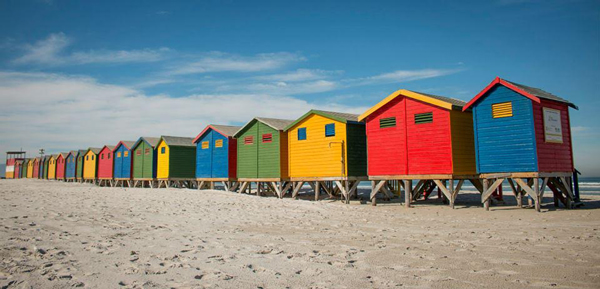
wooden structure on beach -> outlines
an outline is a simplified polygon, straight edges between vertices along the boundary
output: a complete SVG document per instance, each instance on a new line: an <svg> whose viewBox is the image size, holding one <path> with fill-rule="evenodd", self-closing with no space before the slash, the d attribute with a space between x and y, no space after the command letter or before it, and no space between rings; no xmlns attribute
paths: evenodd
<svg viewBox="0 0 600 289"><path fill-rule="evenodd" d="M405 206L410 206L411 202L421 197L427 198L437 186L452 206L465 180L471 181L476 188L482 189L476 174L472 119L471 112L462 110L466 102L456 99L401 89L393 93L361 115L359 119L366 122L366 131L368 142L368 175L372 183L371 202L376 205L376 195L381 192L389 199L402 186L405 191Z"/></svg>
<svg viewBox="0 0 600 289"><path fill-rule="evenodd" d="M48 179L48 174L50 165L50 161L51 157L50 155L43 157L42 168L42 179Z"/></svg>
<svg viewBox="0 0 600 289"><path fill-rule="evenodd" d="M113 169L114 161L113 152L114 146L104 145L98 154L97 160L98 164L97 165L98 171L97 173L98 185L103 186L113 186Z"/></svg>
<svg viewBox="0 0 600 289"><path fill-rule="evenodd" d="M237 171L239 186L239 192L251 192L252 188L252 183L256 183L257 187L256 194L260 195L263 191L272 193L281 198L287 190L291 188L288 171L288 137L284 129L294 121L292 120L266 118L256 117L241 128L234 136L237 140Z"/></svg>
<svg viewBox="0 0 600 289"><path fill-rule="evenodd" d="M40 160L40 159L41 158L37 157L33 159L32 168L32 178L34 178L38 179L39 178Z"/></svg>
<svg viewBox="0 0 600 289"><path fill-rule="evenodd" d="M47 178L51 180L57 179L56 178L56 173L57 159L58 155L56 154L52 154L54 155L51 155L48 161L48 171Z"/></svg>
<svg viewBox="0 0 600 289"><path fill-rule="evenodd" d="M65 169L65 180L68 182L73 181L75 180L77 163L77 157L78 151L71 151L66 155L65 160L66 160Z"/></svg>
<svg viewBox="0 0 600 289"><path fill-rule="evenodd" d="M160 140L156 148L157 158L157 172L156 177L158 181L158 187L163 186L167 188L173 186L189 188L193 186L192 182L195 180L196 152L196 147L193 142L193 138L185 137L161 136Z"/></svg>
<svg viewBox="0 0 600 289"><path fill-rule="evenodd" d="M96 183L97 178L98 166L98 156L102 148L90 148L85 152L84 156L83 165L83 178L84 182Z"/></svg>
<svg viewBox="0 0 600 289"><path fill-rule="evenodd" d="M293 184L292 197L296 198L302 186L306 183L310 185L314 191L317 201L322 190L332 198L338 193L347 202L356 193L359 182L367 180L367 148L365 130L365 124L358 121L359 115L318 110L311 110L289 125L285 129L288 135L288 165L289 181Z"/></svg>
<svg viewBox="0 0 600 289"><path fill-rule="evenodd" d="M76 165L76 172L75 176L77 181L82 182L84 181L84 169L85 161L84 159L87 152L87 150L79 150L77 151L76 160L77 160Z"/></svg>
<svg viewBox="0 0 600 289"><path fill-rule="evenodd" d="M69 152L66 157L65 174L65 180L69 182L75 180L76 175L77 161L77 157L78 151L74 150Z"/></svg>
<svg viewBox="0 0 600 289"><path fill-rule="evenodd" d="M134 187L140 186L143 187L147 186L151 187L155 187L157 167L157 156L155 148L158 144L161 138L149 137L140 137L132 147L133 155L133 181Z"/></svg>
<svg viewBox="0 0 600 289"><path fill-rule="evenodd" d="M545 91L499 78L496 78L466 105L463 110L472 109L478 172L484 183L484 191L482 195L484 206L489 209L491 193L507 179L521 207L523 195L528 195L534 200L536 208L539 212L545 188L552 190L556 207L560 201L569 209L574 199L571 180L574 171L569 114L569 107L577 109L575 105L568 101Z"/></svg>
<svg viewBox="0 0 600 289"><path fill-rule="evenodd" d="M57 155L56 164L56 179L59 180L65 180L66 164L66 159L67 153L60 153Z"/></svg>
<svg viewBox="0 0 600 289"><path fill-rule="evenodd" d="M113 175L114 181L113 186L123 186L132 187L132 166L133 162L132 149L135 142L133 141L120 141L114 149L113 151L114 161L114 168Z"/></svg>
<svg viewBox="0 0 600 289"><path fill-rule="evenodd" d="M213 190L216 182L221 182L226 190L235 190L237 186L237 140L233 136L241 127L237 126L221 125L208 125L193 141L196 147L195 175L198 189L208 188Z"/></svg>
<svg viewBox="0 0 600 289"><path fill-rule="evenodd" d="M26 177L29 178L33 178L34 164L35 159L33 158L29 158L27 162L27 172Z"/></svg>
<svg viewBox="0 0 600 289"><path fill-rule="evenodd" d="M14 164L13 177L11 178L17 179L21 178L22 167L23 165L23 160L15 160Z"/></svg>

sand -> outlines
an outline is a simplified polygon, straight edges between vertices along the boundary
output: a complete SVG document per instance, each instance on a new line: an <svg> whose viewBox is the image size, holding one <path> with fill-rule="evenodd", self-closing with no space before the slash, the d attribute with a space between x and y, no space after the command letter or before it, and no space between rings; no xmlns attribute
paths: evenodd
<svg viewBox="0 0 600 289"><path fill-rule="evenodd" d="M0 286L10 288L55 288L76 287L99 288L426 288L574 288L600 288L600 197L586 196L586 207L575 210L554 209L548 197L541 213L509 206L494 207L487 213L478 204L476 195L460 195L454 210L433 200L408 209L397 203L381 203L377 207L326 200L320 202L245 195L220 191L173 189L139 189L101 188L90 185L38 180L0 180L0 239L1 245Z"/></svg>

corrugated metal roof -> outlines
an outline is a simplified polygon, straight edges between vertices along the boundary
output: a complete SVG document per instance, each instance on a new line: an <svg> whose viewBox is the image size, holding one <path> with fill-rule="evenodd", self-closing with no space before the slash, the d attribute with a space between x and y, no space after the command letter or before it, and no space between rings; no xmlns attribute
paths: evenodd
<svg viewBox="0 0 600 289"><path fill-rule="evenodd" d="M67 152L63 152L59 154L63 156L63 158L65 158L69 155L68 154Z"/></svg>
<svg viewBox="0 0 600 289"><path fill-rule="evenodd" d="M86 150L78 150L78 154L82 155L86 153L88 151Z"/></svg>
<svg viewBox="0 0 600 289"><path fill-rule="evenodd" d="M106 145L102 148L107 147L110 151L114 150L115 146L107 145Z"/></svg>
<svg viewBox="0 0 600 289"><path fill-rule="evenodd" d="M270 118L256 117L255 119L277 130L281 130L286 129L284 128L295 121L292 120L280 119Z"/></svg>
<svg viewBox="0 0 600 289"><path fill-rule="evenodd" d="M549 100L556 101L568 104L572 107L577 108L575 105L567 100L538 88L532 87L506 80L507 79L501 79L515 86L520 89L539 98L541 98Z"/></svg>
<svg viewBox="0 0 600 289"><path fill-rule="evenodd" d="M165 136L160 137L166 142L168 146L190 146L195 147L195 146L193 142L193 138L187 137L183 137Z"/></svg>
<svg viewBox="0 0 600 289"><path fill-rule="evenodd" d="M229 137L233 136L241 127L239 126L220 125L211 124L210 126L214 127L217 130L223 134Z"/></svg>
<svg viewBox="0 0 600 289"><path fill-rule="evenodd" d="M347 121L351 121L358 122L358 119L359 115L357 114L346 113L338 112L327 111L319 110L312 110L316 112L320 112L324 114L329 115L346 120Z"/></svg>
<svg viewBox="0 0 600 289"><path fill-rule="evenodd" d="M135 143L135 141L120 141L129 149L133 148L132 147Z"/></svg>
<svg viewBox="0 0 600 289"><path fill-rule="evenodd" d="M467 102L462 100L453 98L435 95L414 91L413 92L428 96L429 97L437 99L444 102L451 103L452 105L462 109L467 103Z"/></svg>
<svg viewBox="0 0 600 289"><path fill-rule="evenodd" d="M97 155L101 150L101 148L89 148L88 151L92 151L93 153ZM87 151L86 152L87 154Z"/></svg>

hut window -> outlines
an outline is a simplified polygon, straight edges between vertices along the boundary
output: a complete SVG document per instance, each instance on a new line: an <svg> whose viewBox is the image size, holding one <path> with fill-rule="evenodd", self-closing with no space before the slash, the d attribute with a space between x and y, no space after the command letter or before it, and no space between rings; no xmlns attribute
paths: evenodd
<svg viewBox="0 0 600 289"><path fill-rule="evenodd" d="M147 148L145 150L145 155L149 155L150 150L151 149Z"/></svg>
<svg viewBox="0 0 600 289"><path fill-rule="evenodd" d="M86 156L86 160L89 160L89 156Z"/></svg>
<svg viewBox="0 0 600 289"><path fill-rule="evenodd" d="M108 155L108 159L112 158L111 157L111 153L109 151Z"/></svg>
<svg viewBox="0 0 600 289"><path fill-rule="evenodd" d="M163 147L161 149L161 154L165 154L166 149L167 148Z"/></svg>
<svg viewBox="0 0 600 289"><path fill-rule="evenodd" d="M513 116L512 103L513 102L502 102L504 103L500 103L492 104L492 116L493 118L497 118L512 117Z"/></svg>
<svg viewBox="0 0 600 289"><path fill-rule="evenodd" d="M223 147L223 140L221 139L215 141L215 146L216 148L220 148Z"/></svg>
<svg viewBox="0 0 600 289"><path fill-rule="evenodd" d="M433 114L432 112L429 112L425 113L415 114L414 117L415 124L421 124L432 123L433 121Z"/></svg>
<svg viewBox="0 0 600 289"><path fill-rule="evenodd" d="M124 157L128 157L129 155L128 151L125 151L124 153Z"/></svg>
<svg viewBox="0 0 600 289"><path fill-rule="evenodd" d="M306 128L299 128L298 131L298 140L306 140L307 136L306 132Z"/></svg>
<svg viewBox="0 0 600 289"><path fill-rule="evenodd" d="M244 143L245 145L249 145L253 144L253 136L246 136L244 139Z"/></svg>
<svg viewBox="0 0 600 289"><path fill-rule="evenodd" d="M92 155L91 158L91 160L94 160L94 155Z"/></svg>
<svg viewBox="0 0 600 289"><path fill-rule="evenodd" d="M325 137L335 136L335 124L333 123L329 124L326 124L325 127Z"/></svg>
<svg viewBox="0 0 600 289"><path fill-rule="evenodd" d="M120 158L121 156L121 152L117 152L117 156L115 157Z"/></svg>
<svg viewBox="0 0 600 289"><path fill-rule="evenodd" d="M203 141L201 144L201 148L204 149L208 149L209 147L209 141Z"/></svg>
<svg viewBox="0 0 600 289"><path fill-rule="evenodd" d="M104 159L104 154L101 154L101 159Z"/></svg>
<svg viewBox="0 0 600 289"><path fill-rule="evenodd" d="M141 150L137 150L136 153L138 156L141 156Z"/></svg>
<svg viewBox="0 0 600 289"><path fill-rule="evenodd" d="M263 134L262 137L262 142L264 143L268 143L272 142L272 134Z"/></svg>
<svg viewBox="0 0 600 289"><path fill-rule="evenodd" d="M386 118L381 118L379 121L380 128L384 128L395 127L396 125L396 117L390 117Z"/></svg>

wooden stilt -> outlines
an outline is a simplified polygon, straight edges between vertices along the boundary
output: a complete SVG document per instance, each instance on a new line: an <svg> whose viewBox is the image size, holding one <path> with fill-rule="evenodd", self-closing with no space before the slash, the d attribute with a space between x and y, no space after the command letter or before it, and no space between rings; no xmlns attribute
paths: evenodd
<svg viewBox="0 0 600 289"><path fill-rule="evenodd" d="M405 196L405 206L406 208L410 208L412 199L412 180L404 180Z"/></svg>

